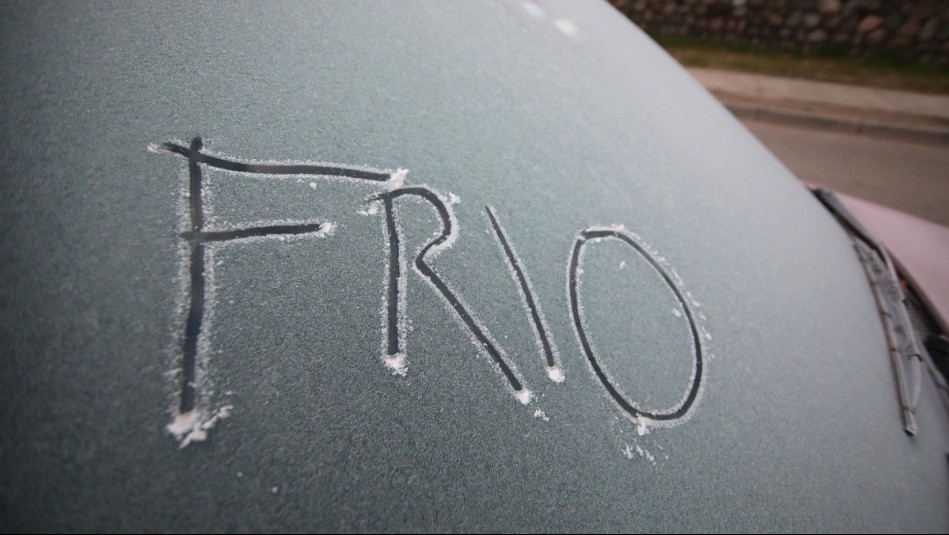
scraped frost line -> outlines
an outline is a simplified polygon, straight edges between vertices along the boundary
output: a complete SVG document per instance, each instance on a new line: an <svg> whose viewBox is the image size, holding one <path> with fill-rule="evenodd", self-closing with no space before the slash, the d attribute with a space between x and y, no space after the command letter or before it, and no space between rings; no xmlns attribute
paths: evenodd
<svg viewBox="0 0 949 535"><path fill-rule="evenodd" d="M511 275L515 282L524 307L527 312L539 351L545 357L548 377L556 383L562 383L565 379L565 374L559 360L559 352L552 338L547 335L550 331L545 318L539 306L534 297L533 287L522 262L508 239L493 210L490 206L484 206L495 235L496 239L509 264Z"/></svg>
<svg viewBox="0 0 949 535"><path fill-rule="evenodd" d="M383 362L396 375L405 376L407 372L407 357L406 353L407 335L407 280L405 276L407 269L404 251L404 246L398 236L399 232L396 208L390 197L382 200L385 212L384 229L388 238L389 252L387 259L386 293L384 293L383 313L384 317L382 347Z"/></svg>
<svg viewBox="0 0 949 535"><path fill-rule="evenodd" d="M707 338L699 333L707 333L702 326L696 326L694 318L683 293L689 296L689 301L698 306L688 293L679 284L678 275L670 276L662 266L666 260L634 233L628 231L623 226L590 227L579 234L572 250L567 273L567 291L576 334L591 370L608 392L611 399L637 426L639 436L649 433L649 426L668 427L678 425L690 419L704 389L702 347L700 338ZM583 260L588 243L599 243L602 239L617 239L633 247L663 279L672 291L684 311L690 327L694 359L689 381L690 386L676 407L667 411L646 411L635 406L610 375L597 361L592 342L587 338L583 310L580 300L580 291Z"/></svg>

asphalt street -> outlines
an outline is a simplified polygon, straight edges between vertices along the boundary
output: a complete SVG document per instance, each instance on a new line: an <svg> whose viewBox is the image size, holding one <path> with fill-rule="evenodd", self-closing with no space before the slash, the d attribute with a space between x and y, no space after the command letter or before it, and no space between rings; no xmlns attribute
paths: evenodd
<svg viewBox="0 0 949 535"><path fill-rule="evenodd" d="M949 226L949 146L891 140L748 120L743 123L800 179L903 211L944 225Z"/></svg>

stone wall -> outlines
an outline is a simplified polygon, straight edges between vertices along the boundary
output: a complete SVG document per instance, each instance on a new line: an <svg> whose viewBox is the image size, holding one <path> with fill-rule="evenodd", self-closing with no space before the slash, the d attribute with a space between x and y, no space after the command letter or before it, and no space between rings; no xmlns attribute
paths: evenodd
<svg viewBox="0 0 949 535"><path fill-rule="evenodd" d="M881 52L932 63L949 64L949 0L611 0L613 4L643 29L655 36L684 35L716 41L741 42L768 49L862 55Z"/></svg>

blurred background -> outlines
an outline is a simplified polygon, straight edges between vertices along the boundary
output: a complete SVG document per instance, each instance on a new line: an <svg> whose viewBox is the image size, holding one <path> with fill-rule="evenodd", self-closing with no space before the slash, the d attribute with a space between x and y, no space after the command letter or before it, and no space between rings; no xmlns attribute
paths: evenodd
<svg viewBox="0 0 949 535"><path fill-rule="evenodd" d="M949 0L611 0L612 4L657 41L757 135L800 179L882 204L949 227Z"/></svg>

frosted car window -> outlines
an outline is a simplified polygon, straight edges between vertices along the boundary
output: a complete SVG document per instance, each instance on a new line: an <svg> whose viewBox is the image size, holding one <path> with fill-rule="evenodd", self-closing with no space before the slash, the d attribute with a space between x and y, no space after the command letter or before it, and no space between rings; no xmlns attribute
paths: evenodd
<svg viewBox="0 0 949 535"><path fill-rule="evenodd" d="M311 4L153 5L8 2L0 5L1 88L0 337L4 342L0 388L0 522L4 529L101 531L508 530L910 530L947 531L946 420L932 387L921 389L918 437L903 435L885 340L872 293L846 233L768 152L660 49L605 3L485 2L426 3L329 1ZM249 165L314 165L383 174L378 181L309 175L280 177L202 166L210 190L202 233L191 230L189 158L160 148L169 141L186 148L197 137L208 155ZM213 282L196 351L195 381L208 412L172 428L195 440L184 448L166 428L181 412L192 248L198 242ZM648 255L615 240L588 245L576 303L602 377L595 372L579 338L570 297L570 259L583 230L615 226L640 237ZM642 425L618 401L659 416L689 400L694 375L701 385L679 426ZM396 300L387 302L392 248L384 200L397 213L401 268ZM404 321L390 353L390 304L405 295ZM450 208L457 237L450 250L436 251L445 228L439 205ZM693 375L696 354L675 278L696 325L704 367ZM403 188L426 188L438 197L384 195L401 168ZM425 262L459 299L453 304L415 262L430 243ZM474 335L461 310L475 320L484 337ZM527 406L514 396L531 391Z"/></svg>

